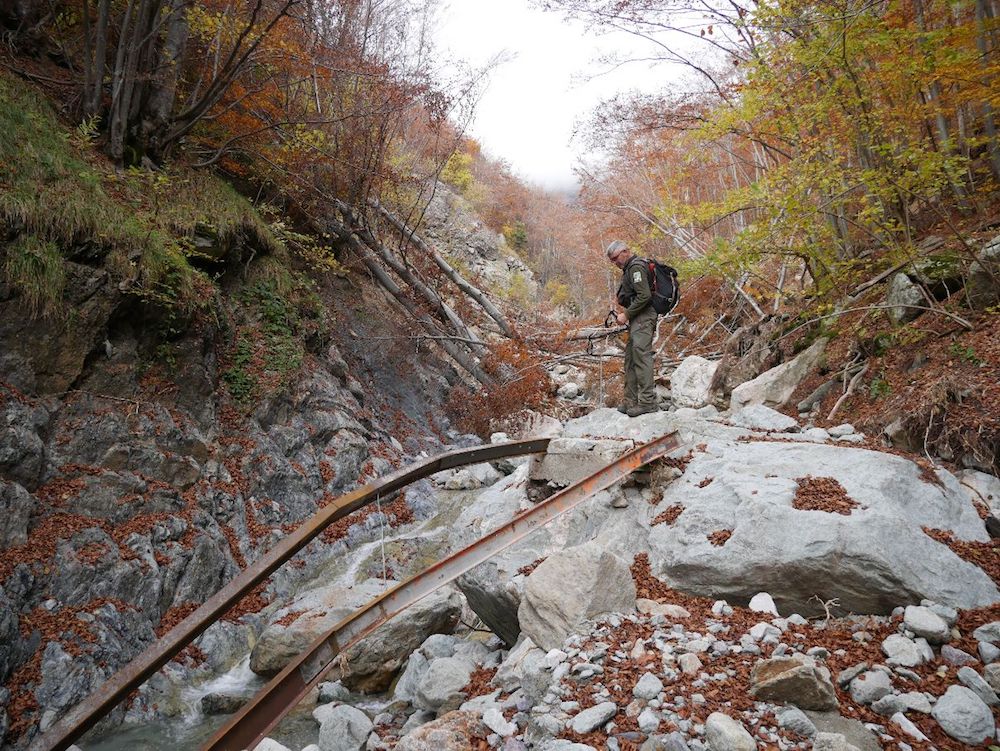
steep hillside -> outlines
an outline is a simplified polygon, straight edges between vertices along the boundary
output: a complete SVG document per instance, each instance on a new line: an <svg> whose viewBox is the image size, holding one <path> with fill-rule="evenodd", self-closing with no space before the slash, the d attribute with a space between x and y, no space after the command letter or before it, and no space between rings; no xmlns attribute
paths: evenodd
<svg viewBox="0 0 1000 751"><path fill-rule="evenodd" d="M117 171L91 149L87 132L63 127L37 91L0 76L0 218L2 222L0 304L0 508L0 733L7 747L21 747L326 501L416 454L458 441L440 407L459 374L427 343L413 338L399 306L364 274L341 263L277 212L263 214L225 182L203 170ZM261 627L256 614L324 560L376 533L370 525L354 528L348 524L318 542L228 617L215 639L217 645L247 643ZM180 685L200 669L219 670L236 657L232 647L221 646L210 655L193 650L171 673ZM433 509L416 494L385 509L390 523L428 516ZM135 709L157 714L153 702L142 699Z"/></svg>

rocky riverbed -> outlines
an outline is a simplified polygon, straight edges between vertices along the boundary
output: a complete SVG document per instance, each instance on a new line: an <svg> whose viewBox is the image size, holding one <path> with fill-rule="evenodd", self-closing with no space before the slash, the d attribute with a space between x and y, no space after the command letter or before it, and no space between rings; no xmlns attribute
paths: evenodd
<svg viewBox="0 0 1000 751"><path fill-rule="evenodd" d="M564 483L563 475L603 464L635 444L676 429L684 442L683 450L622 485L601 493L458 581L458 589L429 599L416 622L428 623L431 613L458 615L459 626L413 640L422 628L400 621L389 641L400 649L373 642L358 671L324 685L262 749L320 751L482 749L566 751L652 749L730 751L759 748L876 749L986 748L996 743L1000 681L1000 594L997 590L998 558L970 492L947 471L898 453L886 453L848 425L819 432L757 404L732 412L680 409L630 420L609 409L573 421L535 425L554 439L545 458L435 477L436 492L462 494L446 527L450 549L472 541ZM272 614L270 630L301 607L293 603ZM493 635L468 631L477 616ZM334 603L313 603L317 614Z"/></svg>

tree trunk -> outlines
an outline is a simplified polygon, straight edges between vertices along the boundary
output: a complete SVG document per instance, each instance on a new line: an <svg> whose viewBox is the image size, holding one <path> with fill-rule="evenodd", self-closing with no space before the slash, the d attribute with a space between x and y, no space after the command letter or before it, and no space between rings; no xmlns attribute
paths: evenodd
<svg viewBox="0 0 1000 751"><path fill-rule="evenodd" d="M461 276L436 250L431 247L399 218L376 200L372 198L371 205L403 235L405 239L430 257L441 270L464 292L482 307L485 312L497 323L504 335L510 338L515 338L515 333L499 310L481 291Z"/></svg>
<svg viewBox="0 0 1000 751"><path fill-rule="evenodd" d="M388 249L373 236L370 231L362 227L352 208L342 201L336 199L333 204L342 214L360 239L408 285L419 294L453 326L458 336L483 344L468 328L464 322L436 292L421 280Z"/></svg>
<svg viewBox="0 0 1000 751"><path fill-rule="evenodd" d="M361 260L379 283L434 339L454 361L480 383L486 386L493 385L493 380L482 369L472 356L461 348L457 343L444 336L427 314L419 310L415 304L407 298L399 287L385 271L367 248L354 235L352 231L345 226L331 219L327 223L330 232L349 247Z"/></svg>

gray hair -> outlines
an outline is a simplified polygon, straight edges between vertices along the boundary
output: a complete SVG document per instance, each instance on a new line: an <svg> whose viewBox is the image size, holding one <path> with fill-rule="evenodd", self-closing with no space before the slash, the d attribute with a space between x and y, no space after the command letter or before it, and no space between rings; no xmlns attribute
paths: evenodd
<svg viewBox="0 0 1000 751"><path fill-rule="evenodd" d="M606 247L606 255L609 259L622 250L629 248L626 243L620 240L614 240Z"/></svg>

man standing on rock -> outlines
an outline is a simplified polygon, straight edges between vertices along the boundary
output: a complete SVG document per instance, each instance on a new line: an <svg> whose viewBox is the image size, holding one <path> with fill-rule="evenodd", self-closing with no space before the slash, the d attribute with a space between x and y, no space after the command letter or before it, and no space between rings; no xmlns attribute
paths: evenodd
<svg viewBox="0 0 1000 751"><path fill-rule="evenodd" d="M633 417L658 410L653 382L653 351L652 346L656 328L657 314L653 306L648 269L645 261L632 253L624 242L617 240L607 246L606 255L611 262L623 271L622 281L617 291L617 302L624 310L617 315L617 322L621 325L628 325L628 339L625 349L625 386L624 403L618 407L619 411Z"/></svg>

